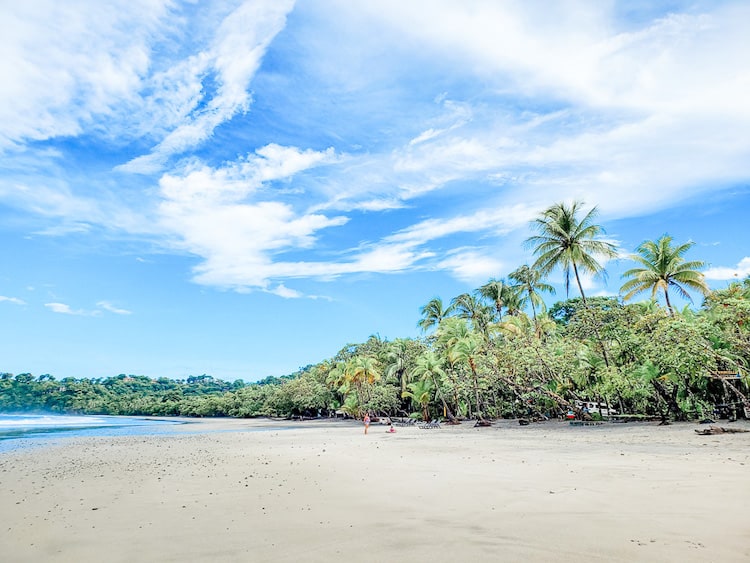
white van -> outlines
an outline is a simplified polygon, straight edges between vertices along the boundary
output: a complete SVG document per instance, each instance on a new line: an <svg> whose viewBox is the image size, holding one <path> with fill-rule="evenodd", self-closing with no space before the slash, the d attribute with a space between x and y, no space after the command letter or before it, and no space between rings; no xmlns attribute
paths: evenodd
<svg viewBox="0 0 750 563"><path fill-rule="evenodd" d="M611 407L608 407L607 404L603 403L588 401L575 401L576 407L581 410L590 414L598 413L605 417L619 414L619 411Z"/></svg>

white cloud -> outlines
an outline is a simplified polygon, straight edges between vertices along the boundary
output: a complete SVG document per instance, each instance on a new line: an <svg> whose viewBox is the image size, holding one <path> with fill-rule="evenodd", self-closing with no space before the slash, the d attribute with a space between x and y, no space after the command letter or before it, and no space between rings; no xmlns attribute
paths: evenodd
<svg viewBox="0 0 750 563"><path fill-rule="evenodd" d="M11 176L4 179L0 173L0 201L49 220L50 224L44 228L34 230L32 234L44 236L60 236L89 233L96 227L116 232L135 234L154 234L153 222L144 209L129 206L114 194L99 193L89 196L75 193L67 181L54 177L59 172L53 164L47 167L53 171L53 177L35 177L17 180Z"/></svg>
<svg viewBox="0 0 750 563"><path fill-rule="evenodd" d="M52 165L47 178L6 179L0 183L1 201L61 223L34 229L44 235L86 234L104 226L112 232L150 236L160 246L199 257L193 280L206 285L269 291L284 297L300 297L285 280L306 277L329 279L348 274L442 268L467 281L498 274L500 263L450 237L468 234L502 243L521 238L531 218L552 202L575 197L600 206L605 219L640 215L750 178L750 76L744 56L750 49L749 8L744 4L703 5L707 13L672 14L643 24L617 20L614 3L563 3L545 7L522 1L456 3L449 0L305 3L289 30L286 21L293 2L257 1L214 6L194 24L200 32L186 40L179 4L141 2L88 6L86 2L44 3L46 10L15 3L0 25L0 68L15 79L0 87L0 144L14 145L23 157L24 140L70 136L138 139L154 148L121 168L146 173L160 172L159 184L132 185L133 175L118 174L100 189L76 185L65 165L65 149L49 147L43 158ZM265 131L230 131L238 144L214 146L207 143L219 126L241 116L251 105L251 90L269 46L276 40L283 42L262 77L265 82L284 81L290 67L304 77L306 90L298 97L317 112L323 99L337 109L323 118L294 106L273 106L277 113L298 112L301 117ZM321 150L284 146L296 128L308 128L308 138L327 139ZM712 268L706 275L725 276L746 271L744 261L735 269ZM323 235L345 225L333 246L319 247ZM217 166L217 160L249 152L246 157ZM190 152L198 145L207 148L202 161ZM66 20L67 33L55 33L56 20ZM375 232L365 222L382 220ZM356 99L355 110L344 106L349 98ZM441 61L437 71L427 61Z"/></svg>
<svg viewBox="0 0 750 563"><path fill-rule="evenodd" d="M302 294L298 291L288 288L283 284L279 284L279 285L269 291L269 292L286 299L293 298L297 298L302 297Z"/></svg>
<svg viewBox="0 0 750 563"><path fill-rule="evenodd" d="M170 238L173 246L202 257L204 261L195 268L195 282L228 287L247 287L266 288L272 275L275 253L308 248L314 245L317 231L346 223L345 216L328 217L320 213L296 212L291 204L265 199L265 189L271 182L288 180L305 170L335 161L337 157L332 150L318 152L274 145L267 145L246 158L221 168L212 168L197 162L180 174L165 174L159 182L163 199L159 206L160 226ZM274 290L289 295L290 290L286 288Z"/></svg>
<svg viewBox="0 0 750 563"><path fill-rule="evenodd" d="M171 1L125 0L102 3L73 0L61 3L53 0L40 0L32 3L20 2L5 3L0 21L0 74L14 78L4 81L0 89L0 150L28 140L39 140L79 134L97 118L114 115L123 106L131 106L149 65L149 38L168 14Z"/></svg>
<svg viewBox="0 0 750 563"><path fill-rule="evenodd" d="M97 303L97 307L104 310L115 314L122 315L129 315L133 313L128 310L116 307L109 302L105 301L101 301Z"/></svg>
<svg viewBox="0 0 750 563"><path fill-rule="evenodd" d="M703 106L719 92L738 110L746 114L748 110L741 93L723 89L726 82L747 85L737 70L747 46L748 5L744 3L730 3L723 6L707 6L711 11L664 15L639 28L626 28L617 20L615 3L596 3L562 2L540 8L537 3L520 1L457 3L446 0L404 3L397 0L385 0L374 5L356 5L363 22L378 22L402 37L403 42L413 41L432 54L442 53L446 64L469 64L472 70L486 79L503 84L503 92L513 91L527 95L552 94L556 98L594 106L686 112L687 106ZM340 1L336 9L347 11Z"/></svg>
<svg viewBox="0 0 750 563"><path fill-rule="evenodd" d="M598 285L596 277L590 274L586 273L579 273L579 277L581 285L585 291L593 290L597 288ZM575 286L576 282L575 278L571 271L571 285Z"/></svg>
<svg viewBox="0 0 750 563"><path fill-rule="evenodd" d="M704 272L705 279L721 281L734 280L742 279L750 275L750 257L745 257L734 267L714 267L710 268Z"/></svg>
<svg viewBox="0 0 750 563"><path fill-rule="evenodd" d="M106 311L121 315L128 315L132 313L124 309L118 308L106 301L101 301L97 303L97 309L89 311L81 309L73 309L67 304L56 302L47 303L43 305L55 313L77 316L89 316L96 317L101 315L102 311Z"/></svg>
<svg viewBox="0 0 750 563"><path fill-rule="evenodd" d="M261 62L266 49L275 36L284 28L288 12L292 9L294 2L290 0L272 0L265 2L247 1L225 18L219 27L211 47L190 60L187 87L174 93L184 113L189 107L191 111L149 154L138 157L119 167L121 170L142 173L152 173L160 170L168 156L182 153L204 142L213 132L217 126L238 114L248 110L251 98L248 87ZM216 94L209 99L198 97L196 78L202 75L210 75L216 83Z"/></svg>
<svg viewBox="0 0 750 563"><path fill-rule="evenodd" d="M459 280L475 285L479 285L485 283L491 278L497 278L503 270L504 265L500 260L496 259L477 249L468 248L452 250L446 259L439 262L438 265L440 269L448 270Z"/></svg>
<svg viewBox="0 0 750 563"><path fill-rule="evenodd" d="M158 170L163 160L205 141L219 124L248 109L250 101L248 86L270 42L284 26L286 16L293 6L293 0L277 0L216 3L203 9L187 30L182 12L193 8L177 5L169 0L121 0L92 4L84 0L73 0L63 3L52 0L39 0L32 4L20 2L5 7L0 25L0 73L15 78L0 86L0 150L19 147L28 140L43 140L94 132L106 138L162 138L152 153L133 160L123 168L142 172ZM187 52L174 49L174 38L179 34L190 33ZM214 26L209 37L204 32Z"/></svg>
<svg viewBox="0 0 750 563"><path fill-rule="evenodd" d="M750 138L743 133L750 127L750 72L745 67L742 54L750 51L750 5L738 3L707 7L712 11L668 15L640 27L626 27L615 18L615 4L561 3L541 11L535 3L516 2L459 4L446 1L402 3L394 0L354 7L336 3L347 24L380 26L373 34L380 43L395 35L404 45L418 44L421 50L455 72L496 85L498 91L522 106L552 108L535 114L513 111L502 105L476 105L466 112L473 117L450 129L431 124L396 153L392 169L409 183L435 190L456 179L470 179L483 172L492 176L531 172L509 186L503 204L537 201L539 205L560 199L560 193L600 203L609 216L628 216L662 209L678 199L747 179L750 175Z"/></svg>
<svg viewBox="0 0 750 563"><path fill-rule="evenodd" d="M461 104L451 100L446 100L445 96L441 96L435 101L442 104L448 111L446 115L441 115L438 121L443 122L447 121L452 122L449 125L437 128L431 127L409 141L408 145L413 146L435 138L447 132L449 132L460 127L471 120L472 114L471 107L467 104Z"/></svg>
<svg viewBox="0 0 750 563"><path fill-rule="evenodd" d="M20 305L25 305L26 303L22 300L18 298L13 297L1 296L0 294L0 302L6 302L15 304Z"/></svg>
<svg viewBox="0 0 750 563"><path fill-rule="evenodd" d="M459 215L444 219L428 219L393 234L386 240L394 242L410 242L414 244L423 244L433 240L460 233L473 233L481 231L490 231L497 235L505 234L514 229L524 226L536 215L537 211L528 208L522 204L510 207L483 209L469 215Z"/></svg>
<svg viewBox="0 0 750 563"><path fill-rule="evenodd" d="M95 316L99 314L99 312L95 311L73 310L69 305L61 303L54 302L45 304L45 306L55 313L71 315L80 316Z"/></svg>

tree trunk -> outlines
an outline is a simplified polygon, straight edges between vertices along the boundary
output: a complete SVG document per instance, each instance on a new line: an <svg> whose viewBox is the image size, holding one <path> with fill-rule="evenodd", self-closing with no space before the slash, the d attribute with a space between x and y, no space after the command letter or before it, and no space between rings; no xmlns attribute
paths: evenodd
<svg viewBox="0 0 750 563"><path fill-rule="evenodd" d="M651 382L658 394L664 401L669 411L673 412L677 420L685 420L685 415L679 406L673 394L668 393L665 387L656 379L652 379Z"/></svg>
<svg viewBox="0 0 750 563"><path fill-rule="evenodd" d="M584 306L587 306L587 302L585 296L575 262L573 262L573 265L574 273L579 290Z"/></svg>
<svg viewBox="0 0 750 563"><path fill-rule="evenodd" d="M664 288L665 300L668 311L670 315L670 316L674 317L674 311L671 304L668 293L668 289L666 285Z"/></svg>
<svg viewBox="0 0 750 563"><path fill-rule="evenodd" d="M455 418L447 404L445 400L441 390L435 377L433 373L432 375L431 373L433 382L435 386L437 394L438 394L443 405L447 416L450 421L455 424L460 424L460 422Z"/></svg>

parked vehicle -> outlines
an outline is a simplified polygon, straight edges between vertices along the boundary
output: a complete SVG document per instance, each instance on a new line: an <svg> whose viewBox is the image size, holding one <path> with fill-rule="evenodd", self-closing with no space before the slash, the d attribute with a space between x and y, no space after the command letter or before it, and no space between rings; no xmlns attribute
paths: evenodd
<svg viewBox="0 0 750 563"><path fill-rule="evenodd" d="M591 414L598 413L604 417L618 415L620 412L604 403L589 401L575 401L576 407L582 411Z"/></svg>

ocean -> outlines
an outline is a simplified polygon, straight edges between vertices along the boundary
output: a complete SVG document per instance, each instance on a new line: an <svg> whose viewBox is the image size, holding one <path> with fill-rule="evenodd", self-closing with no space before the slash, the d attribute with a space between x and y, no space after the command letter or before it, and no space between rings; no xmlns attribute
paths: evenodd
<svg viewBox="0 0 750 563"><path fill-rule="evenodd" d="M0 453L20 448L38 445L60 438L83 436L114 436L170 433L175 424L185 424L184 420L155 419L146 417L91 415L22 414L0 414Z"/></svg>

